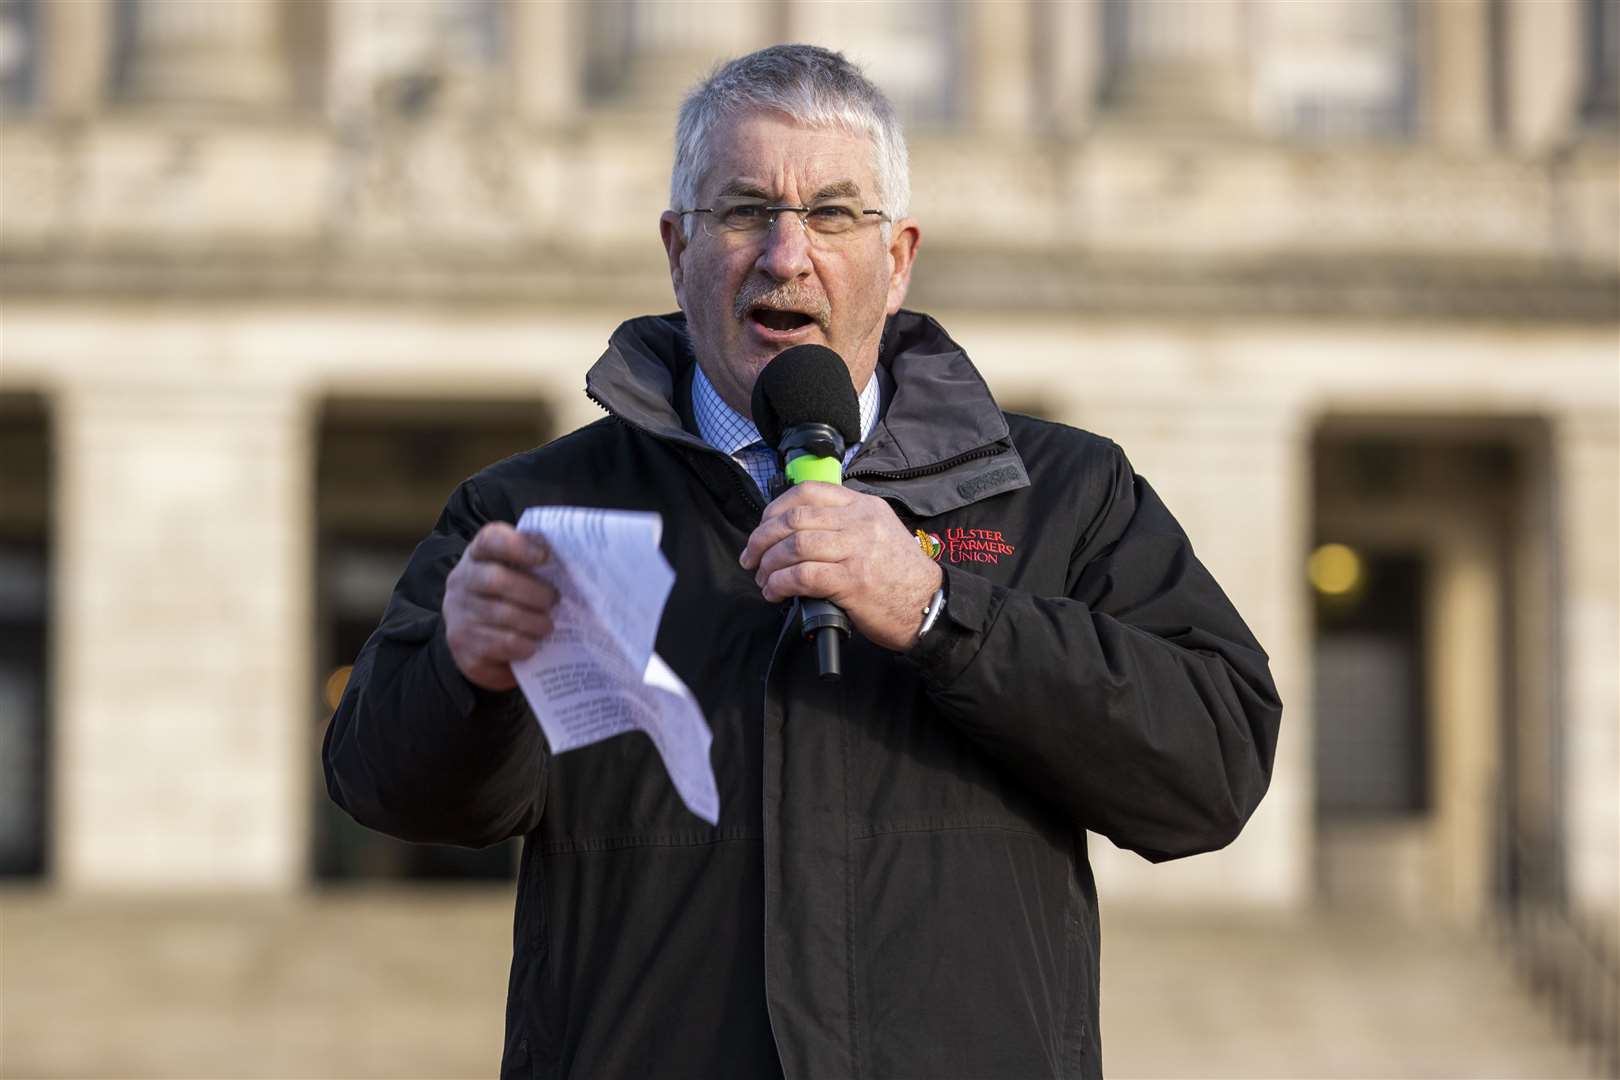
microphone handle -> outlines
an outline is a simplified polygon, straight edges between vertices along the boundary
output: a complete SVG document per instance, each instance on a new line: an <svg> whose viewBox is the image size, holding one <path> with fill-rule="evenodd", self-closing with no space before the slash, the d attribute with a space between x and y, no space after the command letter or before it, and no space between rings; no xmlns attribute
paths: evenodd
<svg viewBox="0 0 1620 1080"><path fill-rule="evenodd" d="M783 462L785 478L794 485L810 481L820 481L837 485L842 483L842 459L845 449L843 436L831 425L820 423L801 423L784 430L778 450ZM823 599L800 598L801 630L805 638L815 640L819 677L823 680L838 680L842 675L841 645L852 629L847 615L833 603Z"/></svg>
<svg viewBox="0 0 1620 1080"><path fill-rule="evenodd" d="M800 597L801 631L806 638L813 638L816 646L819 677L824 680L840 679L842 673L841 654L842 639L850 633L850 623L846 614L836 605L826 600Z"/></svg>

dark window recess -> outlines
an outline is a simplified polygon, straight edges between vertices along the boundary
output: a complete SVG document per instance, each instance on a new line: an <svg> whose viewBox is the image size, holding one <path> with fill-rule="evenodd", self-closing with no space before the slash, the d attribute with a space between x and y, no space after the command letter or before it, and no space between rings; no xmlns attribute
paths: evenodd
<svg viewBox="0 0 1620 1080"><path fill-rule="evenodd" d="M317 475L318 520L316 738L322 737L347 670L378 623L394 586L417 543L432 529L449 494L466 478L491 463L541 443L553 433L549 413L537 402L470 404L339 401L328 404L320 428ZM361 827L328 799L322 779L315 786L313 871L321 881L505 879L514 875L516 841L480 850L405 843Z"/></svg>
<svg viewBox="0 0 1620 1080"><path fill-rule="evenodd" d="M50 785L49 625L49 492L51 480L49 426L44 402L30 395L0 394L0 878L42 877L48 869Z"/></svg>
<svg viewBox="0 0 1620 1080"><path fill-rule="evenodd" d="M1315 766L1318 816L1337 818L1423 814L1430 806L1422 624L1425 567L1417 555L1395 552L1363 552L1363 585L1345 598L1318 598L1317 605Z"/></svg>
<svg viewBox="0 0 1620 1080"><path fill-rule="evenodd" d="M38 81L40 4L35 0L0 0L0 108L13 109L26 108L36 102Z"/></svg>
<svg viewBox="0 0 1620 1080"><path fill-rule="evenodd" d="M1587 128L1615 133L1620 127L1620 0L1585 0L1585 26L1584 86L1580 113L1582 122Z"/></svg>

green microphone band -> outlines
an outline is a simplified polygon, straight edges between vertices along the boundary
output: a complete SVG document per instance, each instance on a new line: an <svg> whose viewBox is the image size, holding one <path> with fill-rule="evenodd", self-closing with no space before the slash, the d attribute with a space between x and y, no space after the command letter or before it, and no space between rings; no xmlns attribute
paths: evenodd
<svg viewBox="0 0 1620 1080"><path fill-rule="evenodd" d="M836 458L804 454L794 458L785 465L785 473L788 480L795 484L811 481L820 481L836 485L841 483L841 462Z"/></svg>

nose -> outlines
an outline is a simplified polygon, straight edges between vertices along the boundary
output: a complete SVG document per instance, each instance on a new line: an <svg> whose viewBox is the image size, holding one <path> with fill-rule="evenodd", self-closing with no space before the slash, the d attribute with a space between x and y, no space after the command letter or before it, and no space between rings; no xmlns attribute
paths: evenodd
<svg viewBox="0 0 1620 1080"><path fill-rule="evenodd" d="M757 268L777 281L791 280L807 274L811 271L810 250L811 246L809 233L800 214L789 211L781 211L776 213L765 235L762 249L756 263Z"/></svg>

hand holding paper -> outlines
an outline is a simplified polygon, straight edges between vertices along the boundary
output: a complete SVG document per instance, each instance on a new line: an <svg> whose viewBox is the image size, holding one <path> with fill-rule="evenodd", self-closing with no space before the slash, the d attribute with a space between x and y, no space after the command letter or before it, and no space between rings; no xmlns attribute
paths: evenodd
<svg viewBox="0 0 1620 1080"><path fill-rule="evenodd" d="M675 574L659 548L662 524L658 514L571 507L529 507L517 523L519 533L544 537L552 556L533 573L558 591L559 598L551 613L554 628L530 657L513 661L510 668L539 722L553 753L559 754L631 730L643 730L655 744L679 796L691 811L711 824L718 824L719 797L709 755L713 736L690 690L653 650L660 620Z"/></svg>

